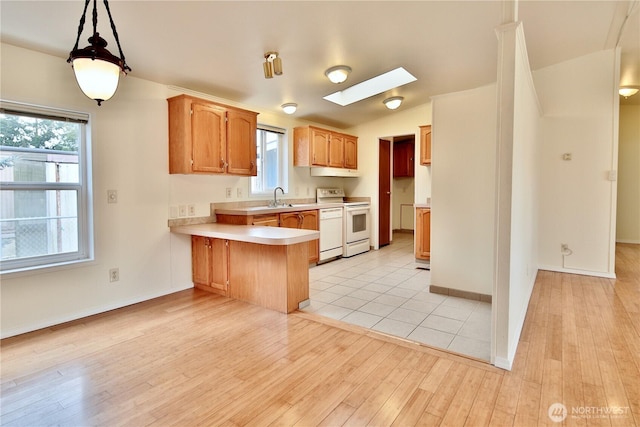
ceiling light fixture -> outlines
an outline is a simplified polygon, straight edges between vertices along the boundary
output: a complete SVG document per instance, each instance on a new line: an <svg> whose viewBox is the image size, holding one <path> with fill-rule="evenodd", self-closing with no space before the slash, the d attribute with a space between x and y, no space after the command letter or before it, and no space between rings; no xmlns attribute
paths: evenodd
<svg viewBox="0 0 640 427"><path fill-rule="evenodd" d="M385 92L403 85L418 80L402 67L400 67L370 79L324 97L324 99L335 103L342 106L345 106L381 93Z"/></svg>
<svg viewBox="0 0 640 427"><path fill-rule="evenodd" d="M81 49L77 48L83 29L87 10L90 0L85 0L85 6L80 20L76 42L67 60L72 65L78 85L86 96L97 101L99 106L114 95L118 86L120 73L127 74L131 69L126 63L114 22L109 8L108 1L104 0L104 5L108 15L113 35L119 51L120 57L113 55L106 49L107 43L99 34L97 30L97 0L93 1L93 34L88 40L90 45Z"/></svg>
<svg viewBox="0 0 640 427"><path fill-rule="evenodd" d="M272 78L274 74L279 76L283 74L282 59L278 56L278 52L268 52L264 54L265 59L265 63L263 64L264 74L264 78L268 79Z"/></svg>
<svg viewBox="0 0 640 427"><path fill-rule="evenodd" d="M286 103L281 105L282 110L287 114L292 114L296 112L297 108L297 104L295 103Z"/></svg>
<svg viewBox="0 0 640 427"><path fill-rule="evenodd" d="M619 94L625 98L627 98L636 94L639 92L639 88L632 86L623 86L619 88Z"/></svg>
<svg viewBox="0 0 640 427"><path fill-rule="evenodd" d="M402 96L396 96L385 99L383 102L388 109L393 110L397 109L400 106L404 99Z"/></svg>
<svg viewBox="0 0 640 427"><path fill-rule="evenodd" d="M346 81L349 74L352 70L350 67L344 65L335 66L330 68L325 71L325 74L329 80L333 83L338 84Z"/></svg>

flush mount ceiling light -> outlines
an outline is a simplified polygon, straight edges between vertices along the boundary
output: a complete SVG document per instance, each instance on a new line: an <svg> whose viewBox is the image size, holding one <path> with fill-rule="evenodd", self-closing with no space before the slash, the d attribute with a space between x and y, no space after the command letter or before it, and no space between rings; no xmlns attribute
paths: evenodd
<svg viewBox="0 0 640 427"><path fill-rule="evenodd" d="M639 92L639 88L632 86L623 86L619 88L619 94L625 98L627 98L636 94Z"/></svg>
<svg viewBox="0 0 640 427"><path fill-rule="evenodd" d="M338 84L346 81L349 74L352 70L350 67L344 65L335 66L330 68L325 71L325 74L329 80L333 83Z"/></svg>
<svg viewBox="0 0 640 427"><path fill-rule="evenodd" d="M400 96L395 96L385 99L383 102L388 109L393 110L397 109L401 104L403 102L404 98Z"/></svg>
<svg viewBox="0 0 640 427"><path fill-rule="evenodd" d="M131 69L126 63L109 7L108 1L104 0L104 5L108 15L113 35L119 51L120 57L116 57L106 49L107 43L99 34L97 30L97 0L93 1L93 34L88 40L90 45L81 49L77 48L83 29L87 10L90 0L85 0L85 6L81 17L76 41L67 61L72 65L78 85L86 96L97 101L99 106L114 95L118 86L120 73L127 74Z"/></svg>
<svg viewBox="0 0 640 427"><path fill-rule="evenodd" d="M265 63L263 64L264 74L264 78L268 79L272 78L274 74L277 75L283 75L282 61L277 52L268 52L264 54L265 59Z"/></svg>
<svg viewBox="0 0 640 427"><path fill-rule="evenodd" d="M286 103L281 105L282 110L287 114L294 114L297 109L297 104L295 103Z"/></svg>
<svg viewBox="0 0 640 427"><path fill-rule="evenodd" d="M324 97L324 99L342 106L345 106L353 103L390 90L403 85L418 80L402 67L400 67L370 79Z"/></svg>

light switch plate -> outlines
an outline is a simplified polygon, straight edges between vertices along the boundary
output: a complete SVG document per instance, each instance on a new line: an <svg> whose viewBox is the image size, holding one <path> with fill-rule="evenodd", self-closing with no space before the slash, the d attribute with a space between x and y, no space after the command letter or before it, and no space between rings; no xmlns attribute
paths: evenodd
<svg viewBox="0 0 640 427"><path fill-rule="evenodd" d="M113 204L118 202L118 199L117 190L107 190L107 202Z"/></svg>

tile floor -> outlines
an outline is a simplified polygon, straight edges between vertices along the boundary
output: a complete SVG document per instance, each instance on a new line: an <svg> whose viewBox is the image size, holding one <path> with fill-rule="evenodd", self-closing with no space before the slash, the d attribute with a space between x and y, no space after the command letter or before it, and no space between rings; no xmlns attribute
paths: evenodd
<svg viewBox="0 0 640 427"><path fill-rule="evenodd" d="M430 271L416 268L425 265L416 263L413 252L413 234L395 232L392 244L375 251L318 265L310 269L310 305L303 310L429 345L453 351L490 361L491 303L488 303L429 293Z"/></svg>

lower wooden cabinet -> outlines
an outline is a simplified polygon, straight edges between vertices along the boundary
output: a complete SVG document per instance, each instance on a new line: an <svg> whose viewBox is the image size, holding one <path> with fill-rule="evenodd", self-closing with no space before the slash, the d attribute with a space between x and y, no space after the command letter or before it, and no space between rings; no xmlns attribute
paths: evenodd
<svg viewBox="0 0 640 427"><path fill-rule="evenodd" d="M318 210L310 210L306 211L283 213L280 214L280 227L289 228L294 228L310 230L319 230L319 225ZM319 240L314 240L309 242L309 263L317 263L319 260Z"/></svg>
<svg viewBox="0 0 640 427"><path fill-rule="evenodd" d="M229 242L227 240L211 238L200 236L192 236L192 279L195 286L209 291L227 296L229 283L228 246Z"/></svg>
<svg viewBox="0 0 640 427"><path fill-rule="evenodd" d="M416 208L416 217L415 240L415 257L419 259L428 260L430 259L430 220L431 208Z"/></svg>

